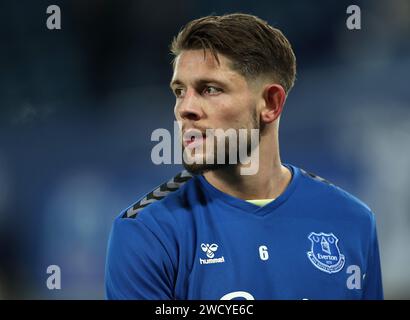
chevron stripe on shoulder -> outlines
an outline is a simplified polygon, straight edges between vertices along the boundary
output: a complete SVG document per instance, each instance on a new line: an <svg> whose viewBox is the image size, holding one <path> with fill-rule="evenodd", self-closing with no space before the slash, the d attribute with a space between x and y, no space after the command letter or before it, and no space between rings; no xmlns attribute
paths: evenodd
<svg viewBox="0 0 410 320"><path fill-rule="evenodd" d="M300 169L302 173L303 174L315 180L331 185L333 185L332 183L325 179L313 173L305 171L304 169Z"/></svg>
<svg viewBox="0 0 410 320"><path fill-rule="evenodd" d="M193 177L188 171L184 170L179 173L174 177L153 190L128 209L125 212L122 216L122 218L135 218L142 209L154 202L161 200L171 193L177 190L189 180Z"/></svg>

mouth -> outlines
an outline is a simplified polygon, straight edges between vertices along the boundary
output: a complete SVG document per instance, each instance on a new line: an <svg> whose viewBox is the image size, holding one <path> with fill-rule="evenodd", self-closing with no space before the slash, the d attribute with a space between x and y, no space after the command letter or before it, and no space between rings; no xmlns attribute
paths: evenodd
<svg viewBox="0 0 410 320"><path fill-rule="evenodd" d="M205 133L198 130L188 130L184 132L183 137L183 146L187 148L194 148L204 142L206 138L206 134Z"/></svg>

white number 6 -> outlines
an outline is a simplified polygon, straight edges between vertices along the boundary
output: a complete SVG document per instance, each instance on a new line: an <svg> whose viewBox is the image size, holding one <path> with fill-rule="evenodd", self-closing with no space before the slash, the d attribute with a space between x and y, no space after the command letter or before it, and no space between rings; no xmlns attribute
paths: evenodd
<svg viewBox="0 0 410 320"><path fill-rule="evenodd" d="M263 245L259 247L259 251L260 259L264 261L269 259L269 257L268 248L265 246Z"/></svg>

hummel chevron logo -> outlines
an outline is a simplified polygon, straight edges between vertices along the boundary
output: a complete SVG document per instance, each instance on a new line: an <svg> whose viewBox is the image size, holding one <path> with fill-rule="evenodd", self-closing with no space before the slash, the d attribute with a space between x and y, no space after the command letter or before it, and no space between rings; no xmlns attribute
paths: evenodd
<svg viewBox="0 0 410 320"><path fill-rule="evenodd" d="M135 218L140 211L147 206L152 203L158 201L162 199L171 193L178 190L181 187L189 180L193 177L188 171L184 170L171 179L167 182L161 185L148 194L136 203L126 211L122 217L125 218Z"/></svg>

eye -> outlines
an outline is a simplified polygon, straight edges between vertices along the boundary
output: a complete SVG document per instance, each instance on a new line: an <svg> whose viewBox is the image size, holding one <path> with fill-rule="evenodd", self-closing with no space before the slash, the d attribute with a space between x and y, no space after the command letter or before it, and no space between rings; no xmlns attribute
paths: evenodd
<svg viewBox="0 0 410 320"><path fill-rule="evenodd" d="M223 91L219 88L212 86L206 86L203 92L204 93L210 95L216 95Z"/></svg>
<svg viewBox="0 0 410 320"><path fill-rule="evenodd" d="M175 96L178 98L182 97L184 94L184 89L182 88L175 88L174 91Z"/></svg>

